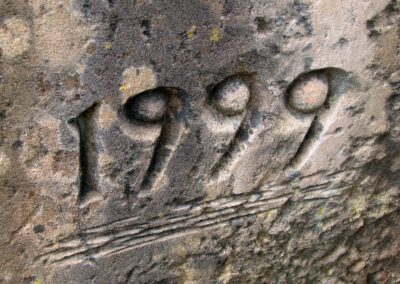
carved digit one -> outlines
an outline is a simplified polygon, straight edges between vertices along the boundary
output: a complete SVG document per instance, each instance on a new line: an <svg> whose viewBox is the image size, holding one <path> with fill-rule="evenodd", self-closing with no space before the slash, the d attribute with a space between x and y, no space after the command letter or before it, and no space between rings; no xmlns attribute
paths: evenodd
<svg viewBox="0 0 400 284"><path fill-rule="evenodd" d="M81 140L81 190L80 194L81 204L84 205L100 198L118 207L123 206L123 200L133 194L137 194L142 189L156 176L156 171L168 158L164 150L165 144L177 144L178 140L174 142L176 131L169 131L170 128L179 128L180 120L176 118L183 109L179 102L180 90L172 88L155 88L141 93L129 98L123 106L118 107L107 101L103 101L96 104L81 114L78 120Z"/></svg>

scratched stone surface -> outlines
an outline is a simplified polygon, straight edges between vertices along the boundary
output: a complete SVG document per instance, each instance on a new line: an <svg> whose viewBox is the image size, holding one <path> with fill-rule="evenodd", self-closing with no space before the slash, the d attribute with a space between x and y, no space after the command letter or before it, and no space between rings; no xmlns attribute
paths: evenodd
<svg viewBox="0 0 400 284"><path fill-rule="evenodd" d="M247 1L233 0L0 0L0 283L392 283L400 283L400 4L398 0L251 0Z"/></svg>

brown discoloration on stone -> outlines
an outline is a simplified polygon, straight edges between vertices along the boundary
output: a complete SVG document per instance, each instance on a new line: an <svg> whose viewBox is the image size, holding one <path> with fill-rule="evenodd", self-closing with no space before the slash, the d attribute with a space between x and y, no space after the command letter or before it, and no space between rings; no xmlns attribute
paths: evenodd
<svg viewBox="0 0 400 284"><path fill-rule="evenodd" d="M44 12L40 12L35 19L34 30L35 48L42 61L48 62L49 66L55 68L60 68L63 66L74 66L81 55L84 51L84 45L94 34L93 26L88 25L83 23L81 19L76 14L66 3L64 4L51 5L47 2L44 6Z"/></svg>
<svg viewBox="0 0 400 284"><path fill-rule="evenodd" d="M25 52L30 48L31 40L31 32L29 26L29 24L25 21L16 17L12 17L5 20L0 28L0 47L2 54L6 59L11 59Z"/></svg>
<svg viewBox="0 0 400 284"><path fill-rule="evenodd" d="M122 77L122 85L120 86L120 90L123 95L123 104L129 98L134 96L146 90L151 89L155 87L157 83L156 76L152 69L148 67L144 66L138 67L130 67L124 70Z"/></svg>
<svg viewBox="0 0 400 284"><path fill-rule="evenodd" d="M79 88L80 86L80 81L78 76L68 76L63 82L64 88L68 91Z"/></svg>
<svg viewBox="0 0 400 284"><path fill-rule="evenodd" d="M210 6L211 9L216 13L222 14L224 10L224 2L219 0L201 0L201 1ZM225 4L226 6L226 3Z"/></svg>
<svg viewBox="0 0 400 284"><path fill-rule="evenodd" d="M102 153L101 153L98 160L99 162L99 166L101 169L100 175L108 177L111 175L113 166L113 159L109 155Z"/></svg>
<svg viewBox="0 0 400 284"><path fill-rule="evenodd" d="M52 173L55 174L59 174L64 177L70 178L74 178L78 173L77 172L77 167L76 165L79 161L79 153L75 151L65 151L61 150L61 151L56 152L53 157L52 168Z"/></svg>
<svg viewBox="0 0 400 284"><path fill-rule="evenodd" d="M97 47L95 43L94 42L90 42L86 45L85 49L88 54L92 54L96 51Z"/></svg>
<svg viewBox="0 0 400 284"><path fill-rule="evenodd" d="M101 104L99 107L98 112L98 119L100 128L106 129L104 128L110 128L113 123L117 120L117 115L115 112L109 105L105 104Z"/></svg>

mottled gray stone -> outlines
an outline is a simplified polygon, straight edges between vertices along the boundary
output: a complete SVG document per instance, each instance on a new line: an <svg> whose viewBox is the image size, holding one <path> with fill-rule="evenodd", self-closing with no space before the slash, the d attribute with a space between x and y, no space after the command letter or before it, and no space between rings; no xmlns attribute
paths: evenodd
<svg viewBox="0 0 400 284"><path fill-rule="evenodd" d="M400 283L400 241L398 237L400 210L400 107L399 0L314 1L302 0L269 1L255 0L173 0L169 1L93 0L45 1L37 0L0 1L0 252L0 283L368 283Z"/></svg>

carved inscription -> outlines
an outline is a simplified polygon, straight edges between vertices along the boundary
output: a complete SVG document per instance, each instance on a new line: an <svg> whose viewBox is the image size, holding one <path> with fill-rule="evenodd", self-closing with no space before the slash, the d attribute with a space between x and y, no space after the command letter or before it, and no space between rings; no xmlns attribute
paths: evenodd
<svg viewBox="0 0 400 284"><path fill-rule="evenodd" d="M338 69L328 68L301 74L290 83L281 98L266 114L267 119L257 123L251 122L260 110L256 101L263 98L252 87L254 77L244 74L238 74L227 77L210 88L198 116L193 116L188 94L184 90L173 87L158 87L146 90L120 101L105 100L95 104L80 115L77 121L80 135L81 167L81 184L80 201L82 209L93 201L101 200L105 215L110 210L124 212L109 220L103 217L100 227L86 227L87 241L85 251L91 253L97 251L100 257L107 251L112 254L135 247L145 245L175 234L178 227L180 232L193 231L221 226L235 219L262 212L281 205L293 196L294 192L289 183L302 185L303 181L300 171L313 155L326 125L330 122L335 103L346 90L347 73ZM350 184L353 175L346 172L347 184L330 183L329 189L324 190L325 185L306 185L310 190L303 198L323 198L338 194ZM80 258L82 249L79 245L66 254L53 247L42 257L52 259L57 262L72 258ZM136 223L137 217L146 214L153 217L167 210L169 221L159 223L150 221L145 228L131 234L138 227ZM97 238L112 238L110 243L100 244ZM332 172L330 178L342 176L343 172ZM112 237L115 230L119 231L118 237Z"/></svg>
<svg viewBox="0 0 400 284"><path fill-rule="evenodd" d="M159 87L145 91L129 98L118 110L117 129L127 140L132 153L126 160L128 164L121 166L116 170L124 172L124 176L116 179L116 183L124 182L124 193L127 197L132 193L143 195L143 192L164 188L168 185L174 188L174 181L187 191L193 184L183 179L192 179L206 187L231 186L233 193L238 193L251 191L271 181L270 176L279 176L284 169L292 171L299 170L309 157L321 128L319 113L325 110L326 106L335 94L336 87L332 90L330 81L341 72L335 69L321 69L301 75L290 84L279 108L280 116L271 121L271 127L255 127L249 123L244 124L251 95L249 77L245 75L236 75L228 77L214 86L207 97L202 114L196 124L186 120L189 109L185 91L171 87ZM102 195L113 190L100 189L105 186L98 182L98 172L102 170L98 156L105 144L110 142L98 142L107 136L98 124L98 113L101 107L108 107L102 102L93 106L82 114L78 120L81 139L81 198L97 193ZM174 174L173 180L165 181L168 169L177 166L182 158L193 159L194 168L189 171L183 170ZM271 153L279 154L282 150L289 153L287 162L281 155L278 161L266 161L262 156L271 157ZM197 143L192 145L191 152L184 144L196 139ZM282 140L286 140L287 148L281 149ZM245 140L241 137L242 133L248 133L249 137ZM246 184L255 184L255 187L246 188ZM210 142L211 147L199 147ZM198 140L205 136L208 141ZM134 159L142 161L137 163Z"/></svg>

